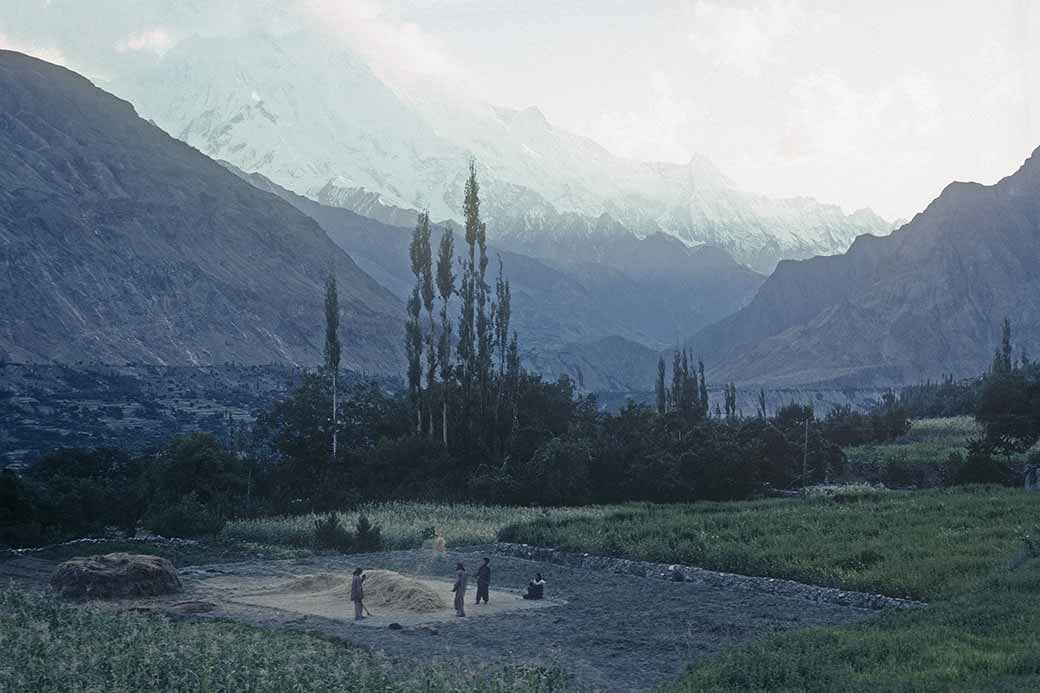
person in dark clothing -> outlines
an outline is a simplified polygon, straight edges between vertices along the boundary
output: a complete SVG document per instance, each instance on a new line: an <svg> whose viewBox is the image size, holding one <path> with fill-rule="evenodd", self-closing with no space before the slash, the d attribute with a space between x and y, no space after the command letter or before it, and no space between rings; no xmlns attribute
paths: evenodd
<svg viewBox="0 0 1040 693"><path fill-rule="evenodd" d="M456 568L456 579L452 590L454 594L454 606L457 616L461 617L465 616L464 606L465 594L467 587L468 578L463 562L458 562Z"/></svg>
<svg viewBox="0 0 1040 693"><path fill-rule="evenodd" d="M482 598L487 605L489 596L489 587L491 579L491 570L489 565L490 559L485 557L482 564L478 569L476 578L477 580L477 587L475 604L480 604Z"/></svg>
<svg viewBox="0 0 1040 693"><path fill-rule="evenodd" d="M365 617L363 613L364 608L363 604L364 594L363 585L365 578L360 567L354 571L351 583L350 598L354 605L355 615L355 620L363 620Z"/></svg>
<svg viewBox="0 0 1040 693"><path fill-rule="evenodd" d="M523 599L528 600L539 600L544 598L544 592L545 582L540 573L537 573L535 579L531 581L528 585L526 594L522 595Z"/></svg>

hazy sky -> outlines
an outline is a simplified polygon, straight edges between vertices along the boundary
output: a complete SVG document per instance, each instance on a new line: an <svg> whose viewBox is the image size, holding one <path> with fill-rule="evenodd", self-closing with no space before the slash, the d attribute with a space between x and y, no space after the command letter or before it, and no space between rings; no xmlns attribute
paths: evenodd
<svg viewBox="0 0 1040 693"><path fill-rule="evenodd" d="M155 60L186 35L305 30L329 31L356 47L388 81L438 81L492 103L518 107L537 105L555 125L592 137L616 153L637 158L685 162L694 151L706 155L744 188L774 195L808 195L852 209L869 206L889 218L908 217L923 208L951 180L993 181L1012 172L1040 142L1040 3L1027 0L894 1L728 0L259 0L1 0L0 45L31 52L102 79L132 62Z"/></svg>

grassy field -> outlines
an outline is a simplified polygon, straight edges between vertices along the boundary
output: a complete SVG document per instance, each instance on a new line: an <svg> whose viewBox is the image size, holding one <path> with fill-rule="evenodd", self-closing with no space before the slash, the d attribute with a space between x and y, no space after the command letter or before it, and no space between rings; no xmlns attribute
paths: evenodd
<svg viewBox="0 0 1040 693"><path fill-rule="evenodd" d="M201 542L170 543L129 541L115 539L101 540L88 543L76 542L55 545L27 554L43 560L63 561L76 556L122 552L155 555L168 558L178 567L204 564L233 562L260 559L286 559L299 558L311 553L307 549L281 545L263 545L218 539ZM14 555L0 552L0 560Z"/></svg>
<svg viewBox="0 0 1040 693"><path fill-rule="evenodd" d="M534 519L507 529L502 536L511 541L555 547L565 550L663 562L676 562L736 573L787 578L815 584L928 600L954 595L974 588L995 566L1022 546L1025 536L1037 534L1040 521L1040 494L993 487L978 487L955 491L883 492L824 495L807 499L778 499L747 502L674 505L634 505L603 512L596 517L568 516Z"/></svg>
<svg viewBox="0 0 1040 693"><path fill-rule="evenodd" d="M433 662L409 669L347 645L298 633L280 632L221 622L171 622L147 615L68 605L52 598L0 589L0 690L39 693L77 691L242 691L261 692L312 691L449 692L474 690L504 693L514 691L552 692L569 690L568 680L558 672L509 665L465 672Z"/></svg>
<svg viewBox="0 0 1040 693"><path fill-rule="evenodd" d="M552 509L422 503L386 503L366 507L354 512L340 513L341 521L352 528L361 514L381 528L385 549L393 550L418 548L435 532L444 538L448 547L495 542L498 529L510 524L542 519L552 521L578 517L593 518L604 516L612 509L600 507ZM223 538L229 541L262 545L277 545L299 547L313 547L316 515L301 515L229 522L223 532Z"/></svg>
<svg viewBox="0 0 1040 693"><path fill-rule="evenodd" d="M921 610L883 614L880 618L852 627L808 630L771 638L724 654L692 669L671 691L779 691L842 692L907 691L1040 691L1040 560L1034 558L1011 570L997 569L976 588Z"/></svg>
<svg viewBox="0 0 1040 693"><path fill-rule="evenodd" d="M929 600L927 609L887 613L857 626L808 630L774 637L728 652L694 667L671 691L1040 691L1040 494L1011 489L979 487L945 491L894 492L857 488L819 493L810 498L739 503L666 506L630 506L597 518L537 520L507 530L511 539L562 548L668 562L675 561L742 573L765 575Z"/></svg>
<svg viewBox="0 0 1040 693"><path fill-rule="evenodd" d="M982 436L981 426L971 416L914 420L908 433L893 443L852 447L845 450L848 461L853 465L902 463L911 465L941 464L954 452L966 455L968 441Z"/></svg>
<svg viewBox="0 0 1040 693"><path fill-rule="evenodd" d="M857 626L802 631L766 639L704 661L673 687L675 691L783 690L800 691L853 691L1040 690L1040 494L989 486L905 493L861 486L820 488L806 498L727 503L648 504L556 510L401 503L372 506L362 511L381 527L390 549L416 547L434 526L451 546L494 541L501 530L503 539L593 553L693 565L929 600L927 609L887 613ZM507 666L460 675L435 662L406 669L344 645L298 633L281 633L225 623L171 623L148 616L72 607L11 591L0 593L0 689L9 682L11 690L194 690L563 691L574 685L557 672ZM181 564L259 557L285 557L306 552L313 542L313 516L232 522L218 543L153 548ZM51 559L77 549L61 547Z"/></svg>

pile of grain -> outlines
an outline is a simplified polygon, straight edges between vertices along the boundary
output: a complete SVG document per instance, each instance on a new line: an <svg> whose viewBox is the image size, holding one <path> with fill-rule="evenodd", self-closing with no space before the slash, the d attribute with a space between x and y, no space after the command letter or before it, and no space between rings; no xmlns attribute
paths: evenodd
<svg viewBox="0 0 1040 693"><path fill-rule="evenodd" d="M446 596L439 591L440 583L431 584L393 571L373 570L365 573L366 579L364 584L365 604L370 607L390 611L422 614L440 611L449 608ZM351 580L350 576L323 573L298 577L269 594L306 595L316 598L331 598L340 601L349 601Z"/></svg>

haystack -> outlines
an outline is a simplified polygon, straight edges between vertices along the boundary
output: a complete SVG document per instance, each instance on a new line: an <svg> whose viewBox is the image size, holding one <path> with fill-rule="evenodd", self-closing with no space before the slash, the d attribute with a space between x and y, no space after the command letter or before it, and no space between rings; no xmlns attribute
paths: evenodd
<svg viewBox="0 0 1040 693"><path fill-rule="evenodd" d="M116 553L105 555L73 558L59 565L51 579L51 586L63 596L75 598L114 598L157 595L174 593L181 590L181 584L173 565L169 560L158 556Z"/></svg>
<svg viewBox="0 0 1040 693"><path fill-rule="evenodd" d="M365 602L368 606L394 612L403 612L420 614L436 612L448 608L448 602L436 588L427 583L393 571L381 570L367 571L364 586ZM294 600L290 595L307 595L314 603L323 598L331 598L341 602L349 599L351 577L329 574L299 576L268 595L273 596L277 594L285 595L288 600Z"/></svg>
<svg viewBox="0 0 1040 693"><path fill-rule="evenodd" d="M366 603L393 611L402 611L412 613L430 613L448 608L447 599L433 587L425 583L393 571L381 570L368 571L364 587Z"/></svg>

